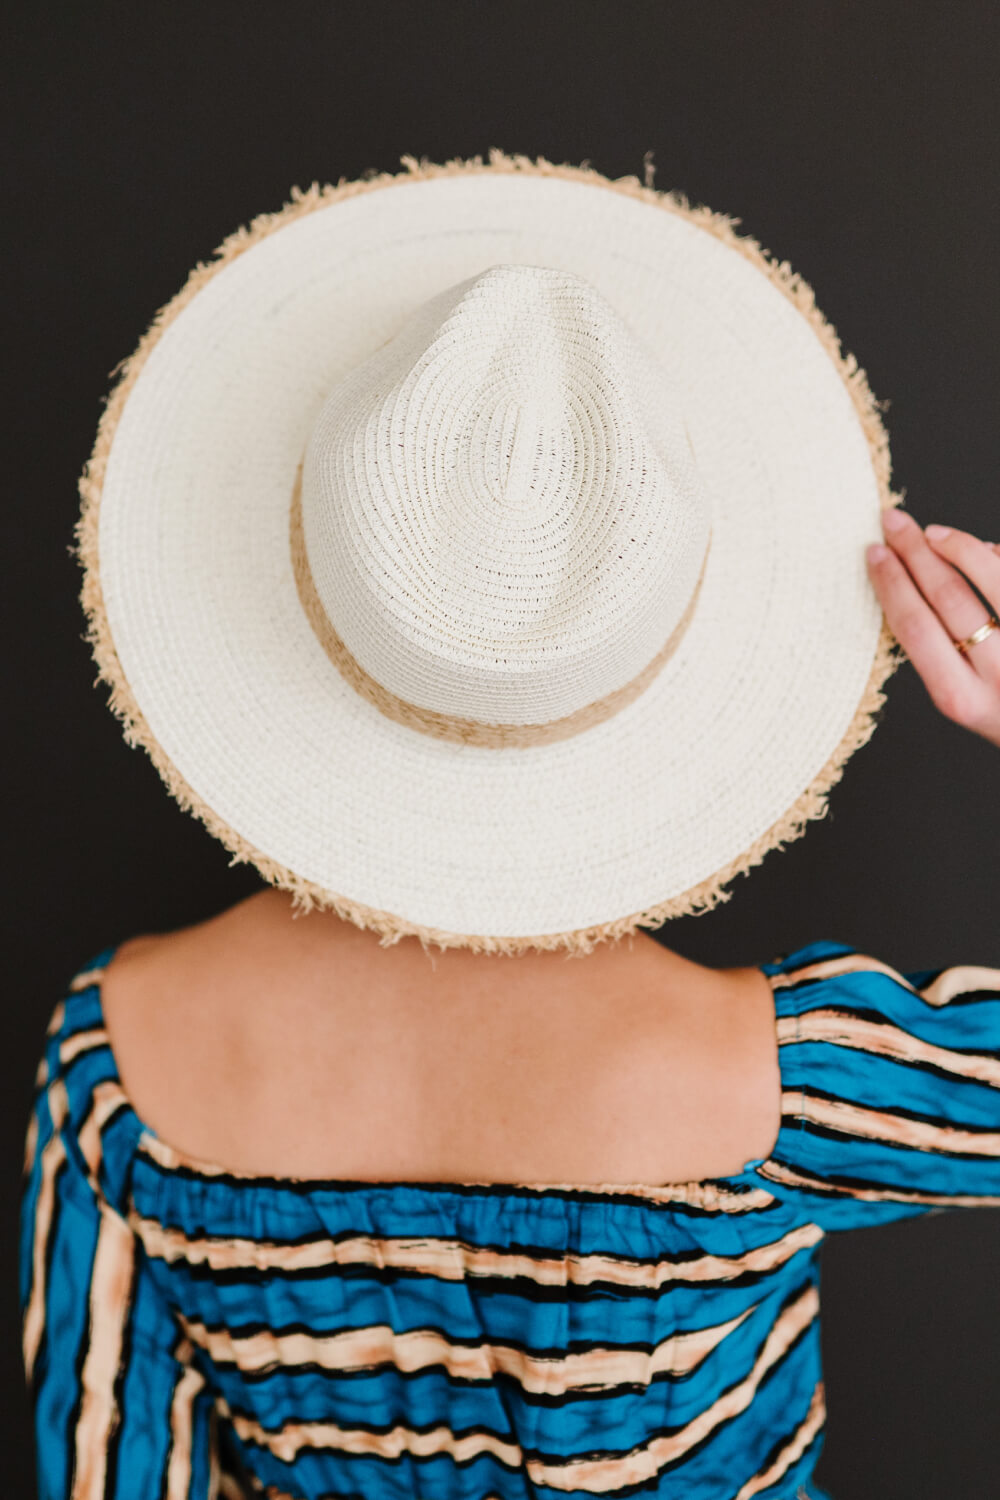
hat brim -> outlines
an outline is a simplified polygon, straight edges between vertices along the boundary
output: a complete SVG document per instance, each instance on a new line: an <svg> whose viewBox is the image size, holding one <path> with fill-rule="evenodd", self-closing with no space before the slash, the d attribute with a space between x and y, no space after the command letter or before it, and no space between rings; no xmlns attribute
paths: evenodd
<svg viewBox="0 0 1000 1500"><path fill-rule="evenodd" d="M170 789L238 857L298 897L384 934L488 951L565 947L574 951L727 899L726 885L819 817L849 755L871 735L883 685L899 658L864 566L864 545L880 539L879 508L892 503L886 436L865 377L816 308L809 288L724 218L626 179L493 153L489 162L408 163L406 172L313 190L231 238L157 317L113 392L84 481L79 540L91 644L129 738L148 749ZM385 341L427 297L500 261L557 266L587 277L675 374L713 518L713 543L697 609L680 647L644 693L612 718L563 742L507 751L444 741L396 723L354 692L322 650L300 606L289 550L289 509L295 476L314 419L334 383Z"/></svg>

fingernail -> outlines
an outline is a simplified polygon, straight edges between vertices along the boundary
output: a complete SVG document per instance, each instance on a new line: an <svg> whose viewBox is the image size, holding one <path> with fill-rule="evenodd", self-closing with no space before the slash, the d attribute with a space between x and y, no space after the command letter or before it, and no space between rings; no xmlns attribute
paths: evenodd
<svg viewBox="0 0 1000 1500"><path fill-rule="evenodd" d="M866 554L869 562L874 563L879 563L887 557L888 553L888 549L880 544L872 544L867 549Z"/></svg>
<svg viewBox="0 0 1000 1500"><path fill-rule="evenodd" d="M890 531L895 531L905 526L906 522L906 516L897 508L892 507L885 509L882 513L882 519L884 527Z"/></svg>
<svg viewBox="0 0 1000 1500"><path fill-rule="evenodd" d="M925 529L925 535L930 539L934 541L943 540L951 534L951 528L937 524L930 524Z"/></svg>

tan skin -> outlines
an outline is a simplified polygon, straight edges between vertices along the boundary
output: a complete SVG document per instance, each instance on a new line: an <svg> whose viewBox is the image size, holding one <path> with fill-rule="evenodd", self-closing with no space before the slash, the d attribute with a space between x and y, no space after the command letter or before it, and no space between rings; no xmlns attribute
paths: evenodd
<svg viewBox="0 0 1000 1500"><path fill-rule="evenodd" d="M124 1086L141 1117L171 1146L199 1160L257 1174L371 1181L627 1184L679 1183L738 1173L748 1159L770 1155L779 1127L779 1075L771 987L758 968L715 969L689 961L642 932L581 957L535 951L514 957L425 948L411 937L383 949L376 934L323 912L295 918L286 894L268 888L204 923L164 935L135 937L120 948L104 979L104 1010ZM935 540L902 513L899 527L886 526L887 556L868 559L869 576L896 636L945 717L1000 745L1000 630L962 656L954 647L987 618L966 577L1000 609L1000 549L961 531Z"/></svg>

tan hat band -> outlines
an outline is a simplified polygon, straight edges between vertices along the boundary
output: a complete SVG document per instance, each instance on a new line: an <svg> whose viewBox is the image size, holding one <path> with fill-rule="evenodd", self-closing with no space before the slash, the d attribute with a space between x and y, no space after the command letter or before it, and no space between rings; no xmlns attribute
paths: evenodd
<svg viewBox="0 0 1000 1500"><path fill-rule="evenodd" d="M355 658L333 626L321 602L309 564L304 535L301 498L302 468L300 463L294 484L290 512L290 543L292 564L299 600L316 637L331 662L354 689L389 719L436 738L490 748L526 748L568 739L608 719L637 698L647 688L677 648L693 616L705 572L711 541L711 531L699 575L686 609L662 648L633 679L610 693L557 720L533 725L486 724L414 705L396 695L373 678Z"/></svg>
<svg viewBox="0 0 1000 1500"><path fill-rule="evenodd" d="M155 317L112 390L84 476L77 539L89 642L129 743L143 745L177 802L302 910L328 909L383 938L488 953L573 952L724 903L734 881L819 820L850 756L871 737L900 657L858 557L879 532L878 511L896 503L881 406L800 276L707 208L587 169L492 153L489 161L406 162L406 172L312 189L234 233ZM721 497L693 621L679 622L703 562L714 497ZM530 744L572 735L518 757L466 749L466 743ZM292 514L292 486L305 449L300 513Z"/></svg>

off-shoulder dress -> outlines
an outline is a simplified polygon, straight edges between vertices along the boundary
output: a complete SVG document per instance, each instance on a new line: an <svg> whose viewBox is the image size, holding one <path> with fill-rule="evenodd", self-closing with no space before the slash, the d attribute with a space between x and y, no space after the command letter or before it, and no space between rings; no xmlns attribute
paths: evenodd
<svg viewBox="0 0 1000 1500"><path fill-rule="evenodd" d="M588 1500L636 1495L696 1500L803 1500L822 1496L812 1478L825 1430L819 1318L819 1253L825 1234L966 1206L1000 1205L1000 969L971 965L904 973L846 944L820 940L760 966L772 988L782 1088L782 1124L771 1154L732 1176L669 1185L477 1184L304 1180L247 1175L180 1154L141 1121L122 1087L102 1015L101 974L116 949L102 951L69 984L52 1017L28 1133L21 1227L21 1292L25 1364L32 1392L41 1500L191 1500L259 1494L278 1500Z"/></svg>

